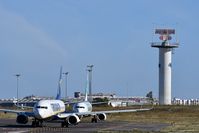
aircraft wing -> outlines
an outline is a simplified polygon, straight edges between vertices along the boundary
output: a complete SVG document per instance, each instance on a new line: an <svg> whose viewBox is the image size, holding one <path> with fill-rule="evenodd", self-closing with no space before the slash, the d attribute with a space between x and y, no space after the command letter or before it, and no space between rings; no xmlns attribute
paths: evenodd
<svg viewBox="0 0 199 133"><path fill-rule="evenodd" d="M20 113L24 113L25 111L18 110L14 110L4 109L0 109L0 112L9 113L16 113L16 114Z"/></svg>
<svg viewBox="0 0 199 133"><path fill-rule="evenodd" d="M64 113L60 113L56 115L57 117L61 119L66 118L72 115L81 115L79 113L71 112L62 112Z"/></svg>
<svg viewBox="0 0 199 133"><path fill-rule="evenodd" d="M32 112L28 112L21 110L14 110L4 109L0 109L0 112L8 113L21 114L25 114L30 117L34 117L34 113Z"/></svg>
<svg viewBox="0 0 199 133"><path fill-rule="evenodd" d="M106 111L102 111L90 112L93 114L106 113L104 114L118 113L132 112L137 112L144 111L148 111L152 109L128 109L126 110L112 110Z"/></svg>
<svg viewBox="0 0 199 133"><path fill-rule="evenodd" d="M128 109L126 110L115 110L101 111L96 111L88 113L79 113L76 115L93 115L105 113L105 114L118 113L132 112L137 112L144 111L148 111L152 109Z"/></svg>
<svg viewBox="0 0 199 133"><path fill-rule="evenodd" d="M102 111L87 112L67 112L61 113L57 115L59 118L66 118L70 116L71 115L79 115L79 116L83 115L87 116L85 115L89 116L87 115L95 115L105 113L106 114L117 113L132 112L134 112L147 111L152 110L148 108L146 109L135 109L121 110L116 110Z"/></svg>
<svg viewBox="0 0 199 133"><path fill-rule="evenodd" d="M34 107L33 106L29 106L19 105L15 104L15 106L22 109L26 108L27 109L33 109Z"/></svg>

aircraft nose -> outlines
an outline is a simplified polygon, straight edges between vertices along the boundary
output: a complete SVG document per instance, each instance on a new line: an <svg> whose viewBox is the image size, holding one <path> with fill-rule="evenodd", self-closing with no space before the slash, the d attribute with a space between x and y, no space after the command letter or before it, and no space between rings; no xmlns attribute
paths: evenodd
<svg viewBox="0 0 199 133"><path fill-rule="evenodd" d="M81 109L77 108L76 110L77 112L81 112Z"/></svg>
<svg viewBox="0 0 199 133"><path fill-rule="evenodd" d="M43 118L41 119L45 118L46 115L44 111L43 110L39 110L39 114L40 118Z"/></svg>
<svg viewBox="0 0 199 133"><path fill-rule="evenodd" d="M74 113L75 112L79 112L79 109L75 108L73 108Z"/></svg>
<svg viewBox="0 0 199 133"><path fill-rule="evenodd" d="M78 104L75 104L73 107L73 111L75 112L79 112L80 110L78 106Z"/></svg>
<svg viewBox="0 0 199 133"><path fill-rule="evenodd" d="M42 110L38 109L36 109L35 112L36 117L39 119L43 119L44 114Z"/></svg>

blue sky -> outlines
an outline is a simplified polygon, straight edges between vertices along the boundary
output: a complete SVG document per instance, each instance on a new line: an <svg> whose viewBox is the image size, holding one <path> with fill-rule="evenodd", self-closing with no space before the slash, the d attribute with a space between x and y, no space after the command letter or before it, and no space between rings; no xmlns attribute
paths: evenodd
<svg viewBox="0 0 199 133"><path fill-rule="evenodd" d="M20 97L32 94L42 96L55 96L58 84L59 70L60 66L63 66L64 71L68 71L68 92L71 97L74 91L79 91L84 92L86 81L86 64L94 64L93 73L93 92L115 93L121 96L144 96L149 91L153 91L154 95L158 98L158 49L154 49L150 47L150 41L158 41L158 37L153 35L153 29L157 27L168 27L175 28L180 45L173 56L173 72L172 97L189 98L199 98L199 68L199 63L197 59L199 56L198 48L199 14L198 1L190 0L170 0L166 1L152 0L87 0L25 0L12 1L6 0L0 0L0 59L1 63L0 70L0 90L1 88L0 98L9 98L16 97L16 79L15 74L20 72L21 76L19 81Z"/></svg>

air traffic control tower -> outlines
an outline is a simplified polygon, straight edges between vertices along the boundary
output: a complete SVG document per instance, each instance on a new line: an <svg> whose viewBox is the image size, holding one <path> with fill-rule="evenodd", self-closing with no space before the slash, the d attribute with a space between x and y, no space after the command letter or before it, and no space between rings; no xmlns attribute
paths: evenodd
<svg viewBox="0 0 199 133"><path fill-rule="evenodd" d="M173 29L156 29L155 32L155 34L159 34L160 35L159 39L163 42L152 42L151 47L158 48L159 48L159 104L162 105L170 105L171 103L171 73L172 61L171 63L172 55L172 51L174 48L178 48L179 44L177 43L170 43L169 41L172 39L171 34L175 34L175 30Z"/></svg>

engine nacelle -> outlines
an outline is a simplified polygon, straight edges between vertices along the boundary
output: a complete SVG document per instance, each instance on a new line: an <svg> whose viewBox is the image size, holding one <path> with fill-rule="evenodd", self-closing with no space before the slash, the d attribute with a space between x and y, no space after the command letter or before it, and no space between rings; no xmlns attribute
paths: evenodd
<svg viewBox="0 0 199 133"><path fill-rule="evenodd" d="M102 114L97 114L99 120L106 120L106 118L107 118L105 113L100 113Z"/></svg>
<svg viewBox="0 0 199 133"><path fill-rule="evenodd" d="M79 123L80 121L79 117L76 115L70 115L68 118L68 123L70 124L74 124L72 125Z"/></svg>
<svg viewBox="0 0 199 133"><path fill-rule="evenodd" d="M28 116L27 116L24 114L19 114L16 119L16 122L20 124L24 124L28 123Z"/></svg>

